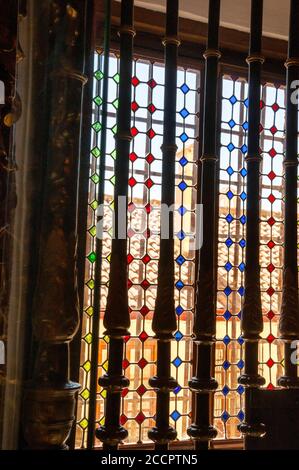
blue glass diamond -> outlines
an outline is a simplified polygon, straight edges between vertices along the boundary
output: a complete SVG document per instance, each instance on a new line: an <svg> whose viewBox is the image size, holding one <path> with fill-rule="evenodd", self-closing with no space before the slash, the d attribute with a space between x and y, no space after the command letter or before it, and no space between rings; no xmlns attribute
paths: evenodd
<svg viewBox="0 0 299 470"><path fill-rule="evenodd" d="M228 238L225 243L228 248L232 246L233 244L233 242L231 238Z"/></svg>
<svg viewBox="0 0 299 470"><path fill-rule="evenodd" d="M176 288L180 290L181 289L184 287L184 283L180 280L178 281L177 281L175 285L176 285Z"/></svg>
<svg viewBox="0 0 299 470"><path fill-rule="evenodd" d="M181 118L185 118L184 119L189 116L190 113L189 112L186 108L183 108L180 112L179 114L183 117Z"/></svg>
<svg viewBox="0 0 299 470"><path fill-rule="evenodd" d="M240 272L244 272L245 268L245 264L243 262L241 263L240 264L238 267L240 271Z"/></svg>
<svg viewBox="0 0 299 470"><path fill-rule="evenodd" d="M173 391L174 394L177 394L181 391L182 387L178 385Z"/></svg>
<svg viewBox="0 0 299 470"><path fill-rule="evenodd" d="M228 214L226 217L226 221L230 224L234 219L231 214Z"/></svg>
<svg viewBox="0 0 299 470"><path fill-rule="evenodd" d="M183 334L179 331L177 331L174 336L176 340L176 341L180 341L183 337Z"/></svg>
<svg viewBox="0 0 299 470"><path fill-rule="evenodd" d="M237 99L235 95L232 95L229 100L232 105L234 105L237 101Z"/></svg>
<svg viewBox="0 0 299 470"><path fill-rule="evenodd" d="M242 296L244 295L244 292L245 290L243 286L241 286L238 290L239 295Z"/></svg>
<svg viewBox="0 0 299 470"><path fill-rule="evenodd" d="M179 255L176 259L177 264L181 265L186 261L184 257L181 255Z"/></svg>
<svg viewBox="0 0 299 470"><path fill-rule="evenodd" d="M183 312L184 311L182 307L182 305L181 307L180 305L176 307L176 313L179 317Z"/></svg>
<svg viewBox="0 0 299 470"><path fill-rule="evenodd" d="M244 101L244 105L248 108L249 101L247 97Z"/></svg>
<svg viewBox="0 0 299 470"><path fill-rule="evenodd" d="M180 165L183 167L187 165L188 163L188 161L185 156L181 156L183 157L179 160Z"/></svg>
<svg viewBox="0 0 299 470"><path fill-rule="evenodd" d="M225 269L229 272L232 268L232 264L229 262L227 262L224 267L225 267Z"/></svg>
<svg viewBox="0 0 299 470"><path fill-rule="evenodd" d="M187 187L187 185L185 181L181 181L178 186L181 191L184 191Z"/></svg>
<svg viewBox="0 0 299 470"><path fill-rule="evenodd" d="M228 296L230 295L232 291L230 287L228 285L224 290L225 295Z"/></svg>
<svg viewBox="0 0 299 470"><path fill-rule="evenodd" d="M172 412L170 416L171 416L172 419L176 422L181 416L181 414L176 410Z"/></svg>
<svg viewBox="0 0 299 470"><path fill-rule="evenodd" d="M184 83L180 88L181 90L184 94L188 93L190 89L187 84Z"/></svg>
<svg viewBox="0 0 299 470"><path fill-rule="evenodd" d="M244 412L241 410L240 410L237 416L240 421L243 421L245 417Z"/></svg>
<svg viewBox="0 0 299 470"><path fill-rule="evenodd" d="M180 241L184 240L185 236L185 234L182 230L177 233L177 237Z"/></svg>
<svg viewBox="0 0 299 470"><path fill-rule="evenodd" d="M241 319L242 315L242 314L241 310L236 316L240 319Z"/></svg>
<svg viewBox="0 0 299 470"><path fill-rule="evenodd" d="M236 391L241 395L244 393L244 387L241 385L239 385Z"/></svg>
<svg viewBox="0 0 299 470"><path fill-rule="evenodd" d="M246 246L246 241L243 239L242 238L239 242L240 247L243 248Z"/></svg>
<svg viewBox="0 0 299 470"><path fill-rule="evenodd" d="M172 362L174 366L178 368L182 363L182 360L178 357L176 357Z"/></svg>
<svg viewBox="0 0 299 470"><path fill-rule="evenodd" d="M245 192L244 191L240 194L240 198L244 201L246 200L247 196Z"/></svg>
<svg viewBox="0 0 299 470"><path fill-rule="evenodd" d="M226 345L228 345L229 344L231 340L229 336L227 334L223 339L223 343Z"/></svg>
<svg viewBox="0 0 299 470"><path fill-rule="evenodd" d="M223 317L224 317L227 322L231 317L232 316L230 312L228 310L224 313Z"/></svg>
<svg viewBox="0 0 299 470"><path fill-rule="evenodd" d="M237 363L237 367L240 369L243 369L244 365L244 361L242 360L241 360Z"/></svg>
<svg viewBox="0 0 299 470"><path fill-rule="evenodd" d="M244 340L241 335L240 337L239 335L239 339L238 337L237 342L241 345L245 344L244 343ZM240 319L241 316L241 312L240 311L238 315Z"/></svg>
<svg viewBox="0 0 299 470"><path fill-rule="evenodd" d="M243 167L240 171L241 176L244 177L247 175L247 170Z"/></svg>
<svg viewBox="0 0 299 470"><path fill-rule="evenodd" d="M232 118L228 123L228 124L231 128L235 127L236 124L234 120Z"/></svg>
<svg viewBox="0 0 299 470"><path fill-rule="evenodd" d="M222 390L223 395L226 396L229 392L230 390L228 386L226 385L225 385Z"/></svg>
<svg viewBox="0 0 299 470"><path fill-rule="evenodd" d="M226 171L227 171L227 173L231 176L234 172L233 168L230 166L229 166Z"/></svg>
<svg viewBox="0 0 299 470"><path fill-rule="evenodd" d="M246 145L244 144L241 148L242 153L245 154L246 153L248 149Z"/></svg>
<svg viewBox="0 0 299 470"><path fill-rule="evenodd" d="M234 193L233 195L232 191L229 190L227 193L227 196L230 201L234 196Z"/></svg>
<svg viewBox="0 0 299 470"><path fill-rule="evenodd" d="M230 362L228 362L227 360L223 362L222 366L225 370L229 370L228 369L230 366L231 365Z"/></svg>
<svg viewBox="0 0 299 470"><path fill-rule="evenodd" d="M244 225L246 222L246 216L244 215L242 215L239 220L240 220L240 222Z"/></svg>
<svg viewBox="0 0 299 470"><path fill-rule="evenodd" d="M235 148L236 147L232 144L234 143L229 143L227 147L230 152L232 152Z"/></svg>
<svg viewBox="0 0 299 470"><path fill-rule="evenodd" d="M185 132L180 135L180 139L184 144L189 138L188 136Z"/></svg>
<svg viewBox="0 0 299 470"><path fill-rule="evenodd" d="M228 420L230 416L227 411L224 411L221 416L221 418L223 422L227 422L227 420Z"/></svg>
<svg viewBox="0 0 299 470"><path fill-rule="evenodd" d="M178 213L182 216L184 216L187 211L187 210L184 206L180 206L178 209Z"/></svg>
<svg viewBox="0 0 299 470"><path fill-rule="evenodd" d="M245 131L249 130L248 129L248 123L249 122L245 121L242 126Z"/></svg>

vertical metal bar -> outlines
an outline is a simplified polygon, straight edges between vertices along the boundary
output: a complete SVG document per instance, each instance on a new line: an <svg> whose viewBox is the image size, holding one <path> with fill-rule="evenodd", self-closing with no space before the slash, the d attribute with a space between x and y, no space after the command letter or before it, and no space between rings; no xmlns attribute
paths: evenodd
<svg viewBox="0 0 299 470"><path fill-rule="evenodd" d="M97 236L96 239L96 256L94 272L95 285L94 290L94 297L92 323L92 339L91 368L89 410L89 424L87 438L87 448L91 449L94 445L95 433L96 408L97 390L98 366L99 330L100 318L101 296L101 270L102 244L103 246L102 238ZM107 143L108 94L109 74L110 35L111 21L111 0L105 0L105 16L104 39L104 61L103 72L102 109L100 151L99 180L97 199L98 204L101 208L104 202L105 182L106 151ZM100 221L102 216L97 215L97 225Z"/></svg>
<svg viewBox="0 0 299 470"><path fill-rule="evenodd" d="M259 131L260 121L261 75L262 65L265 59L261 56L262 40L263 0L251 0L251 29L249 55L247 59L249 70L249 97L248 120L248 153L246 157L247 169L247 229L246 252L245 285L244 303L242 313L241 324L245 346L245 370L239 379L239 383L245 387L245 422L239 426L240 431L246 436L245 447L249 439L260 437L265 433L265 426L261 423L252 421L250 405L252 391L265 383L264 379L258 374L258 348L259 336L263 329L260 282L260 265L259 258L260 254L259 223L260 214L259 199L260 163L261 159L260 150L260 135Z"/></svg>
<svg viewBox="0 0 299 470"><path fill-rule="evenodd" d="M160 245L160 254L158 270L158 281L157 296L153 320L153 330L156 334L157 344L157 374L150 379L149 383L157 391L156 416L156 426L148 432L149 438L154 441L156 450L167 450L169 442L175 439L177 434L174 428L169 425L169 411L170 391L175 389L177 382L170 376L171 360L171 340L176 329L176 318L174 300L174 241L173 212L164 212L163 207L171 208L175 201L175 160L177 148L176 143L176 107L177 85L177 61L179 41L178 34L179 0L167 0L166 27L166 36L163 42L165 49L165 87L164 110L164 134L162 148L162 203L161 220L165 222L165 218L168 217L168 238L164 239L161 232Z"/></svg>
<svg viewBox="0 0 299 470"><path fill-rule="evenodd" d="M216 197L217 177L216 172L218 158L216 144L217 115L218 66L218 62L221 55L219 49L220 0L209 0L209 17L207 49L204 55L206 61L205 80L203 148L201 160L202 164L201 187L201 202L203 206L203 222L202 233L203 243L199 257L199 268L197 282L196 305L193 331L196 350L196 359L195 374L189 382L189 386L195 395L195 409L193 409L193 422L188 429L188 434L194 441L195 449L208 449L210 440L216 437L218 431L210 424L212 393L216 390L218 385L212 374L213 350L215 345L216 323L216 275L215 271L216 259L216 246L215 242L216 224Z"/></svg>
<svg viewBox="0 0 299 470"><path fill-rule="evenodd" d="M297 177L298 155L298 93L293 91L298 87L299 71L299 38L298 34L299 10L299 3L295 0L291 0L288 58L285 65L287 69L286 80L287 91L286 112L286 148L284 161L285 173L285 208L284 231L284 260L282 306L279 327L281 338L284 342L285 358L285 375L279 378L278 384L283 387L290 388L299 388L299 380L297 374L297 364L292 362L291 357L294 348L292 348L292 342L299 339L298 277L297 266Z"/></svg>
<svg viewBox="0 0 299 470"><path fill-rule="evenodd" d="M107 390L105 417L105 424L96 430L96 436L102 441L105 450L117 449L121 441L126 438L128 433L120 424L121 389L129 386L129 381L123 374L122 366L124 346L124 337L129 334L130 321L128 301L127 244L126 234L127 230L127 210L128 188L129 160L130 145L132 138L130 130L131 120L131 83L134 29L133 20L134 0L122 0L121 9L121 24L119 32L120 38L120 72L119 95L119 106L117 116L116 152L115 175L115 199L114 203L115 213L115 231L112 243L111 265L109 281L109 288L106 311L104 318L105 335L109 336L108 367L107 373L99 379L99 384Z"/></svg>

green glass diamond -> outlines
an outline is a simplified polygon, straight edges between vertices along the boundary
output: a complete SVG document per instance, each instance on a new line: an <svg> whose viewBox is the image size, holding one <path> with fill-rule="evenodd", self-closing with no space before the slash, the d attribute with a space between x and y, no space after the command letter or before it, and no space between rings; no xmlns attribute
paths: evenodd
<svg viewBox="0 0 299 470"><path fill-rule="evenodd" d="M90 394L89 390L85 388L80 394L83 399L86 400L88 399Z"/></svg>
<svg viewBox="0 0 299 470"><path fill-rule="evenodd" d="M101 105L103 101L102 99L99 95L97 96L93 99L94 103L98 106L102 106Z"/></svg>
<svg viewBox="0 0 299 470"><path fill-rule="evenodd" d="M89 287L89 289L93 290L94 288L94 281L95 280L91 279L85 284Z"/></svg>
<svg viewBox="0 0 299 470"><path fill-rule="evenodd" d="M100 180L99 175L96 173L95 173L91 176L91 180L96 184L98 184L98 183Z"/></svg>
<svg viewBox="0 0 299 470"><path fill-rule="evenodd" d="M88 425L88 422L86 418L83 418L79 423L79 424L82 429L86 429Z"/></svg>
<svg viewBox="0 0 299 470"><path fill-rule="evenodd" d="M88 256L89 257L87 257L90 262L93 263L96 261L96 254L95 252L91 252Z"/></svg>
<svg viewBox="0 0 299 470"><path fill-rule="evenodd" d="M97 80L101 80L102 79L104 75L102 71L100 70L99 70L95 72L94 75Z"/></svg>
<svg viewBox="0 0 299 470"><path fill-rule="evenodd" d="M94 307L90 306L84 311L90 316L94 315L93 314L93 308Z"/></svg>
<svg viewBox="0 0 299 470"><path fill-rule="evenodd" d="M115 175L113 175L110 179L109 181L114 185L115 185Z"/></svg>
<svg viewBox="0 0 299 470"><path fill-rule="evenodd" d="M111 128L113 129L111 129L114 135L117 133L117 125L116 124Z"/></svg>
<svg viewBox="0 0 299 470"><path fill-rule="evenodd" d="M98 147L94 147L91 151L92 155L96 158L98 158L99 157L101 153L99 148Z"/></svg>
<svg viewBox="0 0 299 470"><path fill-rule="evenodd" d="M96 210L98 206L98 203L95 199L90 205L90 207L94 210Z"/></svg>
<svg viewBox="0 0 299 470"><path fill-rule="evenodd" d="M100 122L98 121L97 121L92 125L92 129L93 128L95 132L99 132L101 130L101 126L102 127Z"/></svg>
<svg viewBox="0 0 299 470"><path fill-rule="evenodd" d="M84 370L87 372L89 372L91 368L91 363L88 359L83 365Z"/></svg>
<svg viewBox="0 0 299 470"><path fill-rule="evenodd" d="M91 333L87 333L89 334L85 335L84 340L89 344L91 344L92 340L92 335Z"/></svg>
<svg viewBox="0 0 299 470"><path fill-rule="evenodd" d="M93 226L88 230L91 236L94 237L96 236L96 226Z"/></svg>
<svg viewBox="0 0 299 470"><path fill-rule="evenodd" d="M120 80L120 76L119 73L117 73L112 77L114 81L118 84Z"/></svg>
<svg viewBox="0 0 299 470"><path fill-rule="evenodd" d="M112 106L113 105L115 109L118 109L119 103L119 99L118 98L116 99L112 102Z"/></svg>
<svg viewBox="0 0 299 470"><path fill-rule="evenodd" d="M115 160L116 158L116 149L115 149L110 153L112 154L110 154L113 159Z"/></svg>

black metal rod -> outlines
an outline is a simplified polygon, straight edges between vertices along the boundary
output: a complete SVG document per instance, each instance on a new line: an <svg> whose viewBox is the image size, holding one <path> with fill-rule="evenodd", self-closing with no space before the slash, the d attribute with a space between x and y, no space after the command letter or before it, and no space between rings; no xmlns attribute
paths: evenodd
<svg viewBox="0 0 299 470"><path fill-rule="evenodd" d="M96 236L96 258L94 266L94 280L95 284L94 291L94 296L92 322L92 346L91 359L90 382L89 412L88 419L90 424L88 428L87 439L87 449L94 447L95 431L96 407L98 368L99 327L100 323L101 289L102 241L102 237ZM97 198L98 205L102 206L104 202L105 180L106 153L107 141L108 97L110 48L111 11L111 0L105 0L105 20L103 58L104 57L103 76L101 120L100 157L99 172L99 178ZM101 218L97 214L97 225Z"/></svg>
<svg viewBox="0 0 299 470"><path fill-rule="evenodd" d="M249 98L248 121L248 153L246 157L247 169L247 226L245 283L244 306L243 304L241 324L245 346L245 371L238 380L245 388L245 422L238 427L245 436L245 447L249 439L260 437L265 434L265 426L261 423L252 420L250 406L250 397L253 389L259 388L266 381L258 374L258 343L263 327L260 281L260 246L259 229L260 209L259 205L260 163L261 159L259 135L261 86L261 71L264 60L261 54L262 44L263 0L251 0L251 28L249 54L247 61L249 69Z"/></svg>
<svg viewBox="0 0 299 470"><path fill-rule="evenodd" d="M122 366L124 345L124 336L129 335L130 320L128 303L127 245L126 233L121 233L120 218L127 219L128 180L129 170L129 157L131 138L131 84L133 49L133 38L135 34L133 25L134 17L134 0L122 0L121 7L120 46L120 71L119 94L119 105L117 117L116 151L115 174L115 231L112 243L111 264L107 305L104 320L105 334L109 337L108 366L107 374L99 379L99 384L107 390L107 394L105 406L105 424L96 430L96 435L103 443L104 450L116 450L122 440L126 438L128 433L120 424L120 416L121 394L122 389L129 386L129 381L123 374Z"/></svg>
<svg viewBox="0 0 299 470"><path fill-rule="evenodd" d="M177 385L176 380L170 376L171 362L171 342L176 326L176 318L174 300L174 242L173 213L169 213L169 231L167 239L160 238L160 254L158 272L158 281L157 296L153 321L153 330L156 334L157 344L157 370L156 375L150 379L149 383L157 392L156 419L156 426L147 433L150 439L154 441L156 450L167 450L169 443L176 438L177 433L169 424L169 407L170 393ZM167 0L166 27L166 36L163 42L165 49L165 88L164 111L164 127L162 151L162 204L171 207L175 201L175 160L177 148L176 143L176 106L177 84L177 61L179 41L178 34L179 0Z"/></svg>
<svg viewBox="0 0 299 470"><path fill-rule="evenodd" d="M216 247L215 238L217 222L216 214L217 164L218 159L216 142L217 120L218 63L221 56L219 47L220 0L209 0L209 20L207 46L204 56L206 61L205 76L204 116L203 133L203 144L201 160L201 195L200 200L203 207L203 223L202 232L203 244L199 254L199 265L197 279L196 306L193 331L196 351L196 359L195 374L189 382L190 389L195 393L195 406L192 412L193 422L187 431L189 436L193 439L196 450L209 449L209 442L218 435L216 429L212 426L210 412L213 394L218 385L212 374L213 366L213 354L215 342L216 326Z"/></svg>
<svg viewBox="0 0 299 470"><path fill-rule="evenodd" d="M291 361L291 357L294 350L292 346L292 342L299 339L299 316L298 293L297 250L297 187L298 145L298 102L296 89L298 85L299 75L299 38L298 33L299 9L299 5L298 1L291 0L291 4L289 37L288 58L285 65L287 69L286 78L286 148L284 161L285 175L285 209L284 232L284 258L282 303L279 327L281 339L285 342L285 373L278 381L279 385L288 388L299 388L299 380L297 374L297 365Z"/></svg>

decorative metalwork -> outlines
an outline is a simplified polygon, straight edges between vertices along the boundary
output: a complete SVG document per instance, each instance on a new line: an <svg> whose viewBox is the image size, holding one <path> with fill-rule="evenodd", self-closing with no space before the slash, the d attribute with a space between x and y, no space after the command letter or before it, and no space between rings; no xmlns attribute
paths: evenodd
<svg viewBox="0 0 299 470"><path fill-rule="evenodd" d="M115 237L112 242L111 265L107 306L104 318L104 326L109 340L108 363L107 373L99 379L99 385L105 388L107 392L105 414L105 424L99 427L96 432L96 436L103 442L104 449L117 449L120 442L127 437L127 431L120 423L121 391L128 386L130 381L123 375L123 367L124 337L129 334L128 330L130 323L128 296L127 249L127 239L122 237L120 233L119 219L121 208L120 197L124 197L127 202L128 192L128 186L130 143L132 138L130 129L131 121L131 83L133 44L134 0L122 0L121 11L120 46L119 104L117 117L116 146L114 207L115 213Z"/></svg>
<svg viewBox="0 0 299 470"><path fill-rule="evenodd" d="M287 88L286 93L286 148L284 161L285 177L285 208L284 231L284 257L283 280L283 289L281 313L279 327L281 337L284 341L285 345L284 351L285 359L285 375L279 378L279 385L289 388L299 388L299 380L297 370L297 364L292 363L291 356L293 351L292 346L292 341L299 339L299 314L298 291L297 240L297 179L298 157L298 103L293 96L293 84L297 82L299 78L299 42L296 27L297 21L299 21L299 6L297 1L291 1L290 22L288 56L286 64L287 71L286 84Z"/></svg>
<svg viewBox="0 0 299 470"><path fill-rule="evenodd" d="M216 249L215 237L216 231L216 200L217 174L216 163L218 159L216 148L217 110L218 62L220 55L218 51L220 11L220 0L209 0L209 19L207 51L217 51L217 53L206 53L205 95L204 112L204 124L202 154L200 200L203 206L203 219L202 236L203 242L199 256L199 265L196 298L196 306L193 331L196 351L196 361L193 378L189 381L189 385L195 396L195 407L192 414L193 423L188 429L188 434L194 441L196 450L208 448L210 440L216 437L217 432L210 422L210 410L212 394L217 388L218 384L212 375L213 363L213 353L216 330Z"/></svg>
<svg viewBox="0 0 299 470"><path fill-rule="evenodd" d="M85 2L77 1L49 1L34 5L34 14L44 26L42 37L40 29L35 32L38 36L33 39L36 45L38 56L44 58L45 43L51 44L48 50L47 66L42 69L48 78L42 92L48 107L46 115L50 117L50 121L42 124L48 130L46 134L37 135L35 145L46 150L45 157L46 167L39 239L39 250L33 309L33 330L38 350L34 358L34 371L25 391L23 424L24 438L30 448L53 449L64 449L74 420L75 401L80 385L71 381L69 377L69 344L77 331L79 320L76 263L76 225L77 185L79 164L82 92L84 61L84 46ZM39 66L35 73L40 74ZM49 68L51 63L51 75ZM60 78L56 79L58 73Z"/></svg>

